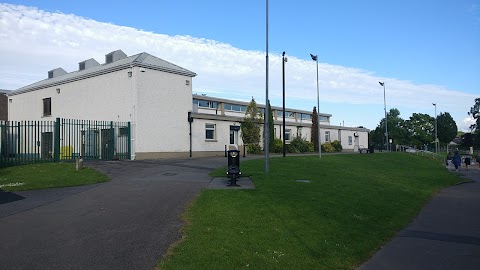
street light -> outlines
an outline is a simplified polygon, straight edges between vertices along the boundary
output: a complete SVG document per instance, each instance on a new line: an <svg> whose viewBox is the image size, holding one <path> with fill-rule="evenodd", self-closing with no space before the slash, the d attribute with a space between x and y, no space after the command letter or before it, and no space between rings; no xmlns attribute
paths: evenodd
<svg viewBox="0 0 480 270"><path fill-rule="evenodd" d="M283 157L287 156L286 155L286 141L285 136L286 132L285 130L286 126L285 119L285 79L285 63L287 62L287 58L285 56L285 52L283 52L282 55L282 70L283 88Z"/></svg>
<svg viewBox="0 0 480 270"><path fill-rule="evenodd" d="M437 115L436 108L437 110L437 105L436 103L432 103L432 104L435 108L435 153L438 154L438 144L437 139L438 141L437 136Z"/></svg>
<svg viewBox="0 0 480 270"><path fill-rule="evenodd" d="M388 127L387 129L388 124L387 117L386 106L385 89L385 83L383 82L379 82L380 85L383 86L384 90L384 102L385 120L385 134L386 140L385 140L387 148L388 153L389 152L389 148L388 131Z"/></svg>
<svg viewBox="0 0 480 270"><path fill-rule="evenodd" d="M313 61L316 61L317 71L317 117L318 135L318 140L319 154L320 159L321 157L321 139L320 126L319 107L319 89L318 70L318 55L316 55L310 54L311 57Z"/></svg>
<svg viewBox="0 0 480 270"><path fill-rule="evenodd" d="M268 106L269 102L268 89L269 67L268 48L268 0L266 0L266 103L265 101L266 106L264 116L264 140L265 162L265 173L269 173L269 113Z"/></svg>

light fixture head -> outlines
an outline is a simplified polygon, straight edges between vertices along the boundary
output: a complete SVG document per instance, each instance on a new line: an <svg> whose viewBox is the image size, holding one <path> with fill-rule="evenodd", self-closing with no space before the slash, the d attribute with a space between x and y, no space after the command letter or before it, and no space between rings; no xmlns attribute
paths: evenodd
<svg viewBox="0 0 480 270"><path fill-rule="evenodd" d="M436 106L436 103L432 103L433 106Z"/></svg>
<svg viewBox="0 0 480 270"><path fill-rule="evenodd" d="M378 83L382 86L384 86L384 82L380 82Z"/></svg>
<svg viewBox="0 0 480 270"><path fill-rule="evenodd" d="M56 91L58 95L60 92L60 88L57 88Z"/></svg>
<svg viewBox="0 0 480 270"><path fill-rule="evenodd" d="M318 57L317 59L317 55L310 54L310 55L312 59L312 60L317 61Z"/></svg>

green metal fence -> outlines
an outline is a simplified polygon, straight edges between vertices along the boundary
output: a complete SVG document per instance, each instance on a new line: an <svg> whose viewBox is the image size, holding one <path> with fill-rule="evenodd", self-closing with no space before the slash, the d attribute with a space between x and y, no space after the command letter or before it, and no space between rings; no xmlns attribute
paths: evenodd
<svg viewBox="0 0 480 270"><path fill-rule="evenodd" d="M130 159L131 126L130 122L96 121L63 119L57 118L56 121L0 121L0 167L41 162L53 162L73 160L80 156L88 160L103 160Z"/></svg>

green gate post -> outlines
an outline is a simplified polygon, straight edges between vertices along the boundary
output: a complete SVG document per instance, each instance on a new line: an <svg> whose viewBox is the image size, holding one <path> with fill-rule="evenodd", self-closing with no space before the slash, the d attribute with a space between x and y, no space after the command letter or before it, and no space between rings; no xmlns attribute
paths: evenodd
<svg viewBox="0 0 480 270"><path fill-rule="evenodd" d="M54 141L54 160L55 162L59 162L60 160L60 118L56 118L55 124Z"/></svg>
<svg viewBox="0 0 480 270"><path fill-rule="evenodd" d="M114 154L115 146L115 131L113 127L113 121L110 121L110 137L109 154L109 160L113 160L114 158L115 152Z"/></svg>
<svg viewBox="0 0 480 270"><path fill-rule="evenodd" d="M17 153L15 157L15 162L17 165L21 163L23 160L22 161L21 150L21 122L19 121L16 123L18 124L17 129Z"/></svg>
<svg viewBox="0 0 480 270"><path fill-rule="evenodd" d="M128 127L127 144L127 159L130 160L131 160L131 124L129 121L127 125Z"/></svg>

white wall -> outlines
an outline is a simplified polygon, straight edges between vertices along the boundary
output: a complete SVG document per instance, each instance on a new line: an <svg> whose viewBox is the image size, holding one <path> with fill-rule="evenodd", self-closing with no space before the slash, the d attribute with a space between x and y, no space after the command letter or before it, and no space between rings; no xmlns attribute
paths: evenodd
<svg viewBox="0 0 480 270"><path fill-rule="evenodd" d="M192 110L192 83L186 84L186 80L191 81L191 77L135 67L133 74L135 78L137 106L136 111L137 134L136 145L136 152L189 152L189 131L188 112Z"/></svg>
<svg viewBox="0 0 480 270"><path fill-rule="evenodd" d="M33 91L8 97L13 100L9 105L9 120L13 121L28 120L55 120L56 117L71 119L103 120L114 121L132 121L133 104L132 81L127 75L128 69L114 72L90 78L61 85ZM43 116L43 98L51 98L51 116ZM56 88L60 89L60 93L57 93Z"/></svg>
<svg viewBox="0 0 480 270"><path fill-rule="evenodd" d="M227 146L227 151L230 144L230 126L233 125L240 126L240 122L222 121L216 120L198 119L194 119L192 126L192 151L196 152L201 151L224 151L226 144ZM205 135L206 131L205 124L215 124L215 140L206 140ZM238 132L238 145L243 145L243 141L241 137L241 129Z"/></svg>

